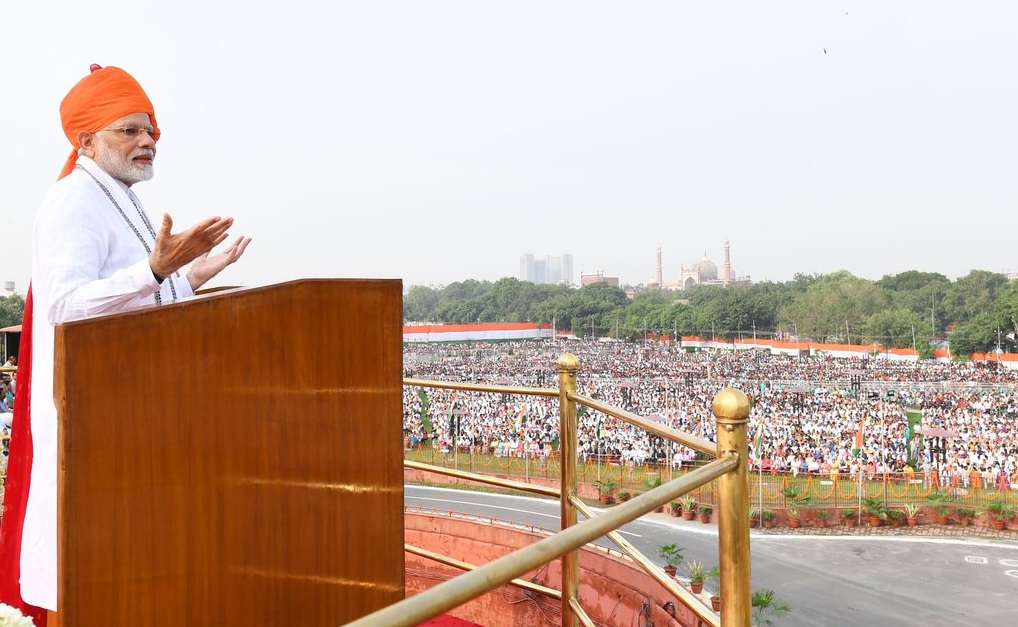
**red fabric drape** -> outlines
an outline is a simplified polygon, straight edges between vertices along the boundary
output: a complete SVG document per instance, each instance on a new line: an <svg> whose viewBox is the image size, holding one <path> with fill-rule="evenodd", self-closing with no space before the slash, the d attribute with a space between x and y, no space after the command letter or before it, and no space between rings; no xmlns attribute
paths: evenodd
<svg viewBox="0 0 1018 627"><path fill-rule="evenodd" d="M0 523L0 601L17 608L24 614L32 618L36 627L45 627L47 611L27 604L21 599L20 576L20 560L23 526L29 486L33 452L30 416L32 353L31 349L33 298L30 284L27 295L20 342L15 404L2 516Z"/></svg>

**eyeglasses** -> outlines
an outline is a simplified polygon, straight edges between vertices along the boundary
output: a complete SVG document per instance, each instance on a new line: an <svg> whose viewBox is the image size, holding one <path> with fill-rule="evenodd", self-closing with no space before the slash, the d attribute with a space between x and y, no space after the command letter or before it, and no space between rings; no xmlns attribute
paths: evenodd
<svg viewBox="0 0 1018 627"><path fill-rule="evenodd" d="M140 137L142 133L147 133L154 141L158 141L161 135L160 131L150 127L139 127L128 126L124 127L115 127L100 129L100 131L112 131L117 133L122 139L129 140L134 140Z"/></svg>

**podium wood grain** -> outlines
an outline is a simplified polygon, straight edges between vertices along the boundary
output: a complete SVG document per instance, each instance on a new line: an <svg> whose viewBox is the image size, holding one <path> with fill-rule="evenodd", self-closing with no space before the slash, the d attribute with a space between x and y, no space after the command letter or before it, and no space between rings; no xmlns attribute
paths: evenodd
<svg viewBox="0 0 1018 627"><path fill-rule="evenodd" d="M399 280L303 280L260 288L220 292L171 305L87 319L57 327L56 399L60 427L58 531L59 575L58 626L215 626L288 625L334 627L404 598L402 437L402 289Z"/></svg>

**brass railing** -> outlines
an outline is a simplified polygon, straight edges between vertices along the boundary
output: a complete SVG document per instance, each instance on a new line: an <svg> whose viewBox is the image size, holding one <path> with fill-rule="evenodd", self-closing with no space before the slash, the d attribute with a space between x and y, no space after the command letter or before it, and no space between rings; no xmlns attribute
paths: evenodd
<svg viewBox="0 0 1018 627"><path fill-rule="evenodd" d="M561 487L557 489L408 461L403 462L407 467L561 499L561 531L479 567L406 544L406 551L468 572L348 624L346 627L412 627L504 584L514 584L562 601L562 627L595 626L576 596L579 582L578 549L607 534L629 557L708 625L716 627L748 627L751 623L750 585L749 508L746 455L749 400L740 390L724 389L715 396L712 409L717 422L717 444L698 438L577 393L578 359L566 352L557 359L559 389L532 388L405 379L403 385L480 392L549 397L558 396L560 417ZM713 457L717 459L598 515L577 496L577 404L596 410ZM616 531L620 527L714 480L718 479L719 583L721 602L720 617L638 551ZM562 561L562 580L559 590L534 586L518 577L560 557ZM578 513L587 519L578 523Z"/></svg>

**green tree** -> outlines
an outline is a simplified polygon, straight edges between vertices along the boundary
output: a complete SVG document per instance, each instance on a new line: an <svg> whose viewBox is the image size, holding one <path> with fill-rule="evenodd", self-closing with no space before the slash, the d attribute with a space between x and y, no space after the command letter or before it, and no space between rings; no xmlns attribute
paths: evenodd
<svg viewBox="0 0 1018 627"><path fill-rule="evenodd" d="M403 312L404 320L408 322L432 322L436 320L435 311L441 297L440 291L431 287L419 286L412 286L403 297Z"/></svg>
<svg viewBox="0 0 1018 627"><path fill-rule="evenodd" d="M916 332L916 328L923 329L924 318L919 314L904 308L882 309L866 317L860 326L863 342L899 348L919 347L920 343L929 344L928 335Z"/></svg>
<svg viewBox="0 0 1018 627"><path fill-rule="evenodd" d="M1009 351L1016 349L1016 339L1018 339L1018 281L1011 280L998 296L995 306L995 312L1002 325L1003 343L1007 346Z"/></svg>
<svg viewBox="0 0 1018 627"><path fill-rule="evenodd" d="M854 276L845 270L826 275L812 284L789 305L783 308L780 314L782 328L786 331L798 330L799 335L823 341L839 340L851 341L852 329L858 329L865 318L886 306L888 299L883 291L871 282Z"/></svg>
<svg viewBox="0 0 1018 627"><path fill-rule="evenodd" d="M625 309L626 314L625 321L626 327L631 330L633 336L642 337L644 333L659 333L672 331L670 309L674 298L670 293L660 290L646 290L636 295Z"/></svg>
<svg viewBox="0 0 1018 627"><path fill-rule="evenodd" d="M944 326L944 310L940 302L952 283L944 274L911 270L895 275L886 275L875 284L885 290L891 300L891 307L902 308L921 314L923 322L916 330L918 336L934 337L940 334Z"/></svg>
<svg viewBox="0 0 1018 627"><path fill-rule="evenodd" d="M966 276L958 279L947 289L942 301L945 320L947 324L958 325L971 321L979 314L989 312L993 309L999 294L1003 292L1008 283L1005 276L999 273L980 270L973 270Z"/></svg>
<svg viewBox="0 0 1018 627"><path fill-rule="evenodd" d="M11 294L10 296L4 297L0 296L0 327L14 326L22 323L23 319L25 302L23 297L18 294Z"/></svg>
<svg viewBox="0 0 1018 627"><path fill-rule="evenodd" d="M999 318L989 312L983 312L965 322L955 326L949 336L951 353L956 356L965 357L974 352L983 352L995 350L997 344L998 330L1001 326Z"/></svg>

